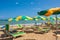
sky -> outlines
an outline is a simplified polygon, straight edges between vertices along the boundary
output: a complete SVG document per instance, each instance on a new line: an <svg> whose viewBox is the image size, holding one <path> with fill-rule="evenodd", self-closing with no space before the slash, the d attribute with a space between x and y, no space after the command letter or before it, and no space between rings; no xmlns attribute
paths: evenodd
<svg viewBox="0 0 60 40"><path fill-rule="evenodd" d="M37 16L37 12L41 11L42 10L46 10L51 8L60 7L60 0L0 0L0 18L8 18L20 16L29 16L34 17L32 16Z"/></svg>

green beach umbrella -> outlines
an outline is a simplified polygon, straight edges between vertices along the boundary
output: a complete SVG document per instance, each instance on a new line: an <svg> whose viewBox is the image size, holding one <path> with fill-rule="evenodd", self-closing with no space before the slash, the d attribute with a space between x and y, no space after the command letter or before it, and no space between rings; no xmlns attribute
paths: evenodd
<svg viewBox="0 0 60 40"><path fill-rule="evenodd" d="M19 16L15 19L18 20L32 20L32 18L28 16Z"/></svg>
<svg viewBox="0 0 60 40"><path fill-rule="evenodd" d="M13 19L14 18L9 18L8 20L10 23Z"/></svg>
<svg viewBox="0 0 60 40"><path fill-rule="evenodd" d="M9 17L8 22L17 21L15 19L17 18L10 18Z"/></svg>
<svg viewBox="0 0 60 40"><path fill-rule="evenodd" d="M48 16L53 15L60 14L60 8L52 8L48 10L45 10L38 12L38 15L43 15Z"/></svg>
<svg viewBox="0 0 60 40"><path fill-rule="evenodd" d="M47 19L51 20L55 20L55 18L54 17L50 17Z"/></svg>
<svg viewBox="0 0 60 40"><path fill-rule="evenodd" d="M33 21L35 21L35 26L37 23L38 19L35 17L33 17Z"/></svg>
<svg viewBox="0 0 60 40"><path fill-rule="evenodd" d="M24 24L26 20L26 22L33 20L34 19L28 16L18 16L17 18L16 16L16 21L20 21L21 20Z"/></svg>
<svg viewBox="0 0 60 40"><path fill-rule="evenodd" d="M32 20L35 20L35 24L37 24L38 21L44 20L45 21L47 19L41 16L36 16L32 18L34 19Z"/></svg>
<svg viewBox="0 0 60 40"><path fill-rule="evenodd" d="M35 16L36 19L42 20L46 20L46 18L42 16Z"/></svg>
<svg viewBox="0 0 60 40"><path fill-rule="evenodd" d="M56 20L57 18L57 14L60 14L60 8L52 8L48 10L45 10L38 12L38 15L46 15L44 16L56 15ZM51 17L50 18L51 20ZM57 25L57 22L56 23Z"/></svg>
<svg viewBox="0 0 60 40"><path fill-rule="evenodd" d="M26 16L28 20L32 20L34 19L28 16Z"/></svg>

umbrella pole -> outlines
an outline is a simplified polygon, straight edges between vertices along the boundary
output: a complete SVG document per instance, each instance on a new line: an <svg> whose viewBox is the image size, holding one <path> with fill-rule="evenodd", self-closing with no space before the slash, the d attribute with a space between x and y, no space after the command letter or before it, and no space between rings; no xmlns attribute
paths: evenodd
<svg viewBox="0 0 60 40"><path fill-rule="evenodd" d="M37 23L35 20L35 25L36 27Z"/></svg>
<svg viewBox="0 0 60 40"><path fill-rule="evenodd" d="M57 13L56 15L56 40L57 40Z"/></svg>

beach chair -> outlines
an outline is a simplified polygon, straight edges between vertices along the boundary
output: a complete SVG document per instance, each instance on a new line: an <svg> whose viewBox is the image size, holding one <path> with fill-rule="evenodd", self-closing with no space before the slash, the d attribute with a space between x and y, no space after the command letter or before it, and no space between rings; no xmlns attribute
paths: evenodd
<svg viewBox="0 0 60 40"><path fill-rule="evenodd" d="M53 30L57 29L56 28L56 24L52 22L51 25L52 25L51 28Z"/></svg>
<svg viewBox="0 0 60 40"><path fill-rule="evenodd" d="M23 32L14 32L16 33L13 32L8 33L15 38L19 36L21 36L27 33Z"/></svg>
<svg viewBox="0 0 60 40"><path fill-rule="evenodd" d="M33 32L39 34L44 34L44 32L42 28L38 28L36 31Z"/></svg>
<svg viewBox="0 0 60 40"><path fill-rule="evenodd" d="M59 29L60 29L60 26L56 27Z"/></svg>
<svg viewBox="0 0 60 40"><path fill-rule="evenodd" d="M42 31L44 31L46 33L51 30L49 29L51 28L43 28Z"/></svg>
<svg viewBox="0 0 60 40"><path fill-rule="evenodd" d="M51 29L49 28L38 28L39 33L44 34L45 33L49 33L47 32Z"/></svg>
<svg viewBox="0 0 60 40"><path fill-rule="evenodd" d="M25 32L14 30L10 31L9 29L9 25L7 23L6 27L5 32L6 35L14 37L20 36L25 34Z"/></svg>
<svg viewBox="0 0 60 40"><path fill-rule="evenodd" d="M54 26L55 24L52 22L51 24Z"/></svg>
<svg viewBox="0 0 60 40"><path fill-rule="evenodd" d="M19 29L23 29L23 26L21 24L17 24L18 28Z"/></svg>

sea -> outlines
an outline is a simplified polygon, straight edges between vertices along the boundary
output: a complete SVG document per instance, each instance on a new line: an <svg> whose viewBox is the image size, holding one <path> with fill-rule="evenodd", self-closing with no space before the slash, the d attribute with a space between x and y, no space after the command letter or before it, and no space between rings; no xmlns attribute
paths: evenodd
<svg viewBox="0 0 60 40"><path fill-rule="evenodd" d="M12 25L19 24L39 24L48 22L48 21L44 21L41 20L37 21L10 21L12 22L6 21L0 21L0 27L5 25L8 24ZM50 21L52 23L53 22L57 22L55 21ZM58 20L58 22L59 22L59 21Z"/></svg>

